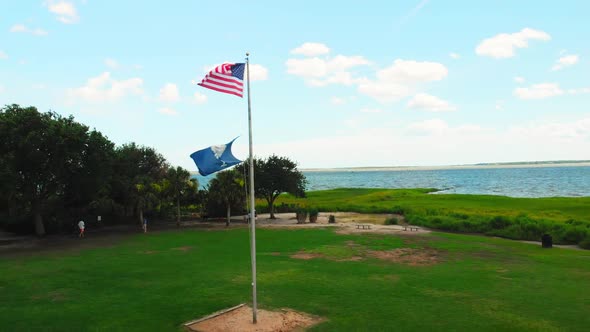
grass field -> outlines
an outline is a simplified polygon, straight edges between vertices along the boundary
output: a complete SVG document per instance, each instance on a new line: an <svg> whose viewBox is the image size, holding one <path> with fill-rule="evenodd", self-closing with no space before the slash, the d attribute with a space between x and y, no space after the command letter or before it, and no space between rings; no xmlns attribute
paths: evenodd
<svg viewBox="0 0 590 332"><path fill-rule="evenodd" d="M579 244L590 249L590 197L520 198L486 195L438 194L432 189L376 189L345 188L341 189L308 192L306 198L296 198L290 195L281 195L275 204L278 209L289 206L298 205L319 208L320 211L343 211L367 213L402 213L410 223L447 231L471 233L481 233L515 239L539 240L543 233L552 234L555 243L572 244ZM267 207L260 201L257 210L262 211Z"/></svg>
<svg viewBox="0 0 590 332"><path fill-rule="evenodd" d="M268 309L287 307L325 317L327 321L315 327L311 331L450 331L587 331L590 323L590 251L566 249L543 249L539 246L495 238L441 233L410 237L376 234L340 235L329 229L259 229L257 233L259 306ZM123 237L119 242L90 249L67 248L57 251L0 257L0 331L181 331L180 323L244 302L251 301L248 229L237 228L226 230L201 230L167 231ZM411 265L377 259L369 254L374 251L389 251L398 248L413 248L416 252L436 253L436 261L429 265ZM302 251L318 256L309 260L294 259L289 256ZM348 261L352 257L361 257L356 261Z"/></svg>

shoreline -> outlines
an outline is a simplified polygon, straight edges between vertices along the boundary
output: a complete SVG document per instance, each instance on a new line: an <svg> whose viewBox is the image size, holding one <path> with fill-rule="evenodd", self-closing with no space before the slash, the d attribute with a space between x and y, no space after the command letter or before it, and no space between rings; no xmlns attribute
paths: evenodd
<svg viewBox="0 0 590 332"><path fill-rule="evenodd" d="M580 162L573 162L553 163L549 162L545 163L534 163L528 164L524 163L520 164L513 164L509 163L505 164L484 164L462 165L425 166L395 166L373 167L354 167L332 168L304 168L298 169L302 172L360 172L383 171L420 171L443 170L479 169L493 169L516 168L536 168L559 167L590 167L590 161L582 161Z"/></svg>

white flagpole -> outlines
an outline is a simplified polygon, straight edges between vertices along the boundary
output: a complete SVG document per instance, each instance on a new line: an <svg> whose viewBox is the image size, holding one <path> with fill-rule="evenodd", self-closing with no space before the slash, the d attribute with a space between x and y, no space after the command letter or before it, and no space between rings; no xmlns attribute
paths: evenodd
<svg viewBox="0 0 590 332"><path fill-rule="evenodd" d="M251 254L252 274L253 308L253 323L257 324L257 301L256 278L256 253L255 230L255 208L254 185L254 173L253 154L252 131L251 109L250 90L249 57L248 59L249 53L246 53L246 60L248 103L248 113L249 135L249 162L250 204L251 239Z"/></svg>

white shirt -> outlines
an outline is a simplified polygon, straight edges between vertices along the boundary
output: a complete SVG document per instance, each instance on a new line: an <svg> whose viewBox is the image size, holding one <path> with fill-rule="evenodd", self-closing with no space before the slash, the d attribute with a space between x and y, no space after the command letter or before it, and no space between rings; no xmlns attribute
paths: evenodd
<svg viewBox="0 0 590 332"><path fill-rule="evenodd" d="M85 228L85 224L84 221L80 220L82 221L79 221L78 226L80 229L84 229Z"/></svg>

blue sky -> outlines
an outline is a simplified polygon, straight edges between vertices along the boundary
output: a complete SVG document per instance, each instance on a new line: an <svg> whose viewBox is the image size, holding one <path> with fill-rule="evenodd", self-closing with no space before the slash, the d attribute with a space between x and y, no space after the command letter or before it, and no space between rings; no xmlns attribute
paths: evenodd
<svg viewBox="0 0 590 332"><path fill-rule="evenodd" d="M192 85L191 80L200 81L210 68L224 62L244 62L245 53L250 51L254 148L255 156L264 157L273 154L290 157L303 168L422 165L447 165L488 162L578 159L590 159L590 25L587 21L590 1L342 1L338 5L317 1L282 2L278 1L170 1L26 0L2 2L0 17L0 105L15 103L74 116L79 121L104 133L117 144L132 142L156 148L171 164L197 170L188 155L206 146L225 143L240 135L233 148L237 158L248 158L247 100Z"/></svg>

